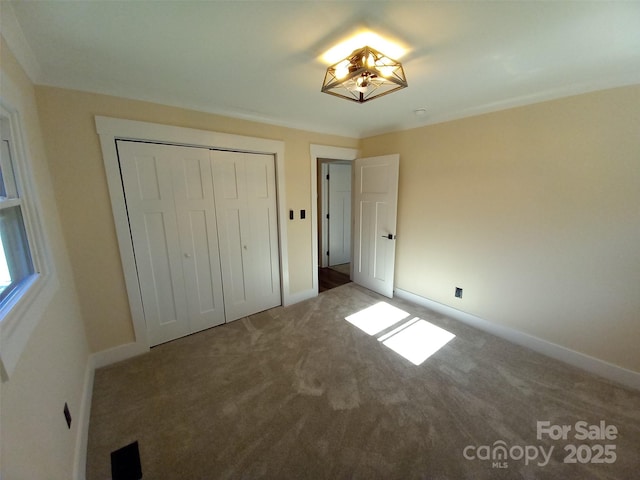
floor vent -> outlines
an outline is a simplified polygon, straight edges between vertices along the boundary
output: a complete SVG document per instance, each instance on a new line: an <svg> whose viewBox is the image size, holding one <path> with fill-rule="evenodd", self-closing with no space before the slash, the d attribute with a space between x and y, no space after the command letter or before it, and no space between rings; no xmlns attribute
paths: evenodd
<svg viewBox="0 0 640 480"><path fill-rule="evenodd" d="M138 443L137 441L132 443L115 451L111 452L111 460L112 480L139 480L142 478L142 474Z"/></svg>

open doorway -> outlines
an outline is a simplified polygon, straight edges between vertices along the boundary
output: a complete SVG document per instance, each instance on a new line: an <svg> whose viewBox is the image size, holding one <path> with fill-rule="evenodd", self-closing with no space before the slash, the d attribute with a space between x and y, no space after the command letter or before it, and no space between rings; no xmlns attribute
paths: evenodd
<svg viewBox="0 0 640 480"><path fill-rule="evenodd" d="M352 175L351 161L319 158L317 164L317 172L318 250L318 284L319 292L325 291L350 282L352 249L351 240L352 218L351 197Z"/></svg>
<svg viewBox="0 0 640 480"><path fill-rule="evenodd" d="M338 160L347 161L352 164L354 160L358 157L358 150L354 148L338 147L333 146L310 144L310 151L311 196L312 240L311 250L313 263L312 268L312 288L309 293L314 296L319 293L319 273L322 266L322 251L327 252L321 249L320 233L321 211L319 207L319 202L322 197L321 192L322 187L320 180L323 178L319 166L323 160ZM327 270L333 271L326 265Z"/></svg>

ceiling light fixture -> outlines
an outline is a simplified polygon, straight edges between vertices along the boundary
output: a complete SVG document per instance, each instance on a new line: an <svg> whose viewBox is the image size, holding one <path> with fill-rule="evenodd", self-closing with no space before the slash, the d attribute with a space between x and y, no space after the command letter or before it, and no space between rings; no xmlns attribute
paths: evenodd
<svg viewBox="0 0 640 480"><path fill-rule="evenodd" d="M366 46L355 50L344 59L332 65L327 69L321 91L333 95L359 103L363 103L408 86L401 62L392 59L372 47Z"/></svg>

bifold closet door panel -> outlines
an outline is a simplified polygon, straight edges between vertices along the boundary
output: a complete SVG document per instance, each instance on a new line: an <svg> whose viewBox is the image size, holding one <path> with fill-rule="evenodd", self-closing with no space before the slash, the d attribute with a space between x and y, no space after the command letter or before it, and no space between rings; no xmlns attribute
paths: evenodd
<svg viewBox="0 0 640 480"><path fill-rule="evenodd" d="M261 309L274 307L281 304L280 277L280 266L277 221L277 204L276 197L275 164L273 155L263 155L253 154L244 162L248 188L247 194L250 236L253 240L252 256L257 259L252 276L254 281L256 300Z"/></svg>
<svg viewBox="0 0 640 480"><path fill-rule="evenodd" d="M208 150L198 148L176 147L180 149L172 162L174 185L174 196L180 241L182 250L185 286L191 331L194 332L225 323L225 317L220 260L218 241L215 203L210 155Z"/></svg>
<svg viewBox="0 0 640 480"><path fill-rule="evenodd" d="M274 157L269 155L216 151L212 151L214 183L218 223L218 231L227 321L234 320L281 304L280 289L279 250L278 244Z"/></svg>
<svg viewBox="0 0 640 480"><path fill-rule="evenodd" d="M145 319L151 345L156 345L224 322L225 318L216 230L215 208L209 151L205 149L122 141L118 141L118 151Z"/></svg>
<svg viewBox="0 0 640 480"><path fill-rule="evenodd" d="M118 142L118 151L131 233L146 324L151 345L155 345L190 333L181 251L178 234L178 226L173 195L173 182L170 156L159 146L132 142Z"/></svg>

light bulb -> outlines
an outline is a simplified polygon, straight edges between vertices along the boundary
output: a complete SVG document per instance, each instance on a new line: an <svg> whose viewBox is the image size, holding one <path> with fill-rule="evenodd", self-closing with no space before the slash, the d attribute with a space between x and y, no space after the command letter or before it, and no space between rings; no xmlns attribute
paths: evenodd
<svg viewBox="0 0 640 480"><path fill-rule="evenodd" d="M368 91L370 83L369 78L365 76L360 76L356 81L356 85L355 90L362 93L366 93Z"/></svg>
<svg viewBox="0 0 640 480"><path fill-rule="evenodd" d="M397 65L394 65L392 61L386 57L383 57L376 62L376 67L383 77L387 77L391 76L398 67Z"/></svg>
<svg viewBox="0 0 640 480"><path fill-rule="evenodd" d="M373 55L373 54L370 53L367 59L367 66L369 67L373 67L375 64L375 59Z"/></svg>
<svg viewBox="0 0 640 480"><path fill-rule="evenodd" d="M378 69L383 77L390 77L394 72L397 68L397 66L379 66Z"/></svg>
<svg viewBox="0 0 640 480"><path fill-rule="evenodd" d="M342 62L336 66L335 71L335 75L337 79L342 79L346 77L348 75L349 71L349 61L344 61L346 62Z"/></svg>

